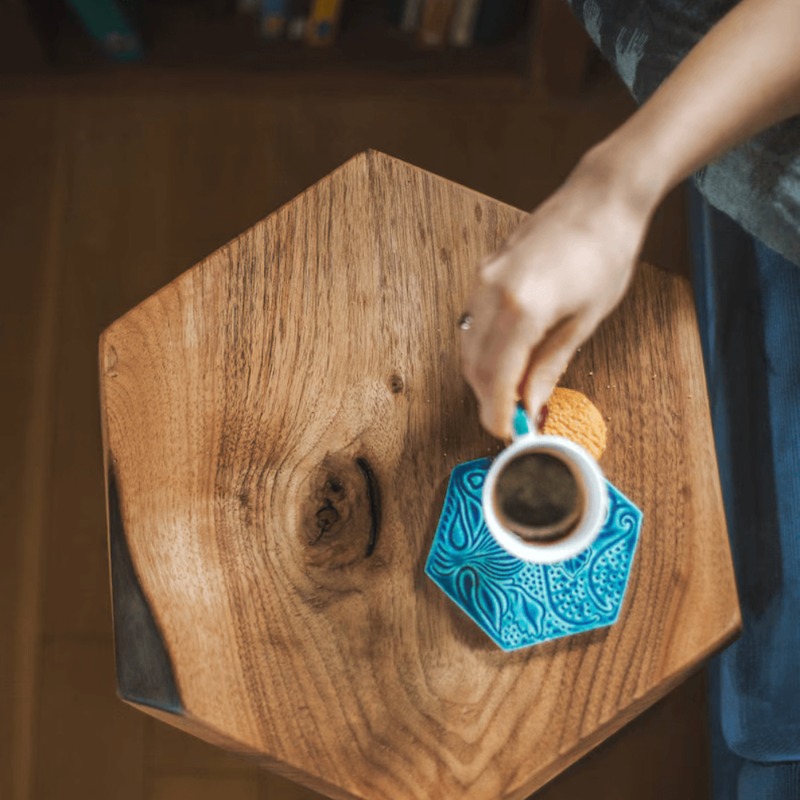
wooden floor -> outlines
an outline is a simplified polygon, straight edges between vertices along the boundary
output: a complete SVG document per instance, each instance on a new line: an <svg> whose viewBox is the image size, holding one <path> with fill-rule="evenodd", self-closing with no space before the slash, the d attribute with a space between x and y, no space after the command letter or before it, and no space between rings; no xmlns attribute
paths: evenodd
<svg viewBox="0 0 800 800"><path fill-rule="evenodd" d="M609 131L633 109L622 88L603 82L580 100L547 102L533 95L427 91L420 82L382 94L374 88L325 93L308 83L302 91L276 82L217 77L201 82L176 77L145 81L71 79L54 83L17 79L0 83L0 253L3 287L0 297L0 353L3 365L0 515L4 545L0 566L0 775L0 797L16 800L282 800L317 796L129 709L115 698L97 395L96 350L99 331L127 309L364 147L376 148L521 207L532 208L556 187L582 151ZM543 800L707 798L708 767L704 676L699 674L536 795ZM687 271L681 197L674 195L656 221L645 255L665 267Z"/></svg>

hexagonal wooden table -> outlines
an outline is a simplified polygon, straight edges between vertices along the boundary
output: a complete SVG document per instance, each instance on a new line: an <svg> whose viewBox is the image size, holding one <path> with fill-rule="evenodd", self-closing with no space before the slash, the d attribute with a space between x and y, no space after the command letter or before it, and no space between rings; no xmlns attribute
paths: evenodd
<svg viewBox="0 0 800 800"><path fill-rule="evenodd" d="M354 158L119 319L104 333L99 346L118 686L122 699L202 738L258 757L264 765L335 798L523 798L656 701L738 633L740 620L718 482L691 292L682 280L643 264L625 301L577 355L562 383L588 394L608 418L609 446L602 463L608 477L644 511L644 523L621 617L615 625L508 654L500 651L422 572L453 466L500 448L479 426L475 402L460 373L457 325L477 262L499 246L525 213L374 150Z"/></svg>

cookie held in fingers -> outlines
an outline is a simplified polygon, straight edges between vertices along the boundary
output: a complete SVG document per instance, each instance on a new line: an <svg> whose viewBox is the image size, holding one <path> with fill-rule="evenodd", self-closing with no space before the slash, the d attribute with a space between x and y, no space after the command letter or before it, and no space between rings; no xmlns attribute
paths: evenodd
<svg viewBox="0 0 800 800"><path fill-rule="evenodd" d="M607 429L602 414L587 396L575 390L559 387L554 390L546 405L547 410L542 427L543 434L562 436L582 446L597 460L601 458L606 446Z"/></svg>

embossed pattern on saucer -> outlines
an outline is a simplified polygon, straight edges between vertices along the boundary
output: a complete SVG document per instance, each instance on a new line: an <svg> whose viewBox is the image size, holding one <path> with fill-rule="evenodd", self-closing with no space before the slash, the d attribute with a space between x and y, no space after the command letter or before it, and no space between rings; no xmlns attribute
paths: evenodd
<svg viewBox="0 0 800 800"><path fill-rule="evenodd" d="M427 575L504 650L511 651L563 636L570 635L613 624L617 619L622 605L642 521L642 512L609 482L609 511L605 525L594 544L574 558L551 565L533 564L520 560L503 550L491 535L484 521L481 500L483 482L491 460L483 458L458 465L452 472L440 519L425 568Z"/></svg>

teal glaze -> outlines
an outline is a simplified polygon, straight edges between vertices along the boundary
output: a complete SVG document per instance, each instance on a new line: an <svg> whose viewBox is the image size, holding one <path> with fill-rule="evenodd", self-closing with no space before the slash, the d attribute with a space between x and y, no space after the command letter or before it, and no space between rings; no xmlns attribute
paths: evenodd
<svg viewBox="0 0 800 800"><path fill-rule="evenodd" d="M520 560L503 550L491 535L484 521L481 501L483 482L491 460L479 459L458 465L452 472L440 519L425 568L426 573L502 650L511 651L553 639L611 625L617 620L622 605L642 521L642 512L608 481L609 511L605 525L593 544L574 558L551 565L533 564Z"/></svg>
<svg viewBox="0 0 800 800"><path fill-rule="evenodd" d="M522 405L517 405L515 411L512 423L513 431L515 436L520 436L532 432L533 426L527 413Z"/></svg>

